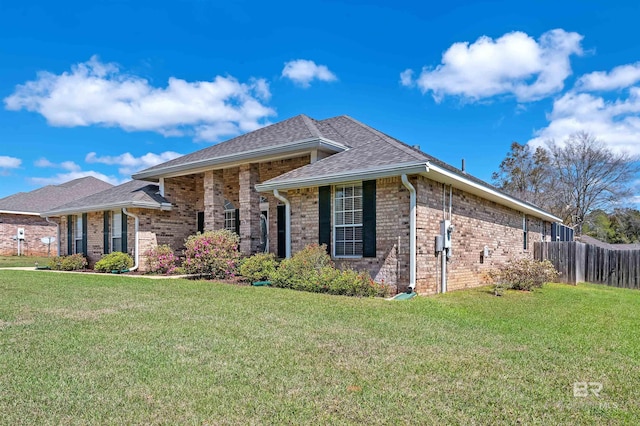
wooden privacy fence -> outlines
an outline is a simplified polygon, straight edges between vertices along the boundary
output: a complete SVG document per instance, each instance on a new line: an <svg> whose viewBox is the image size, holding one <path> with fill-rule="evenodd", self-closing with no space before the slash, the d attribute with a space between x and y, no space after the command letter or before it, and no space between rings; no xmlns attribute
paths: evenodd
<svg viewBox="0 0 640 426"><path fill-rule="evenodd" d="M587 282L601 284L623 288L640 289L640 250L619 250L600 247L593 245L572 241L570 242L535 242L534 247L534 259L539 260L550 260L560 273L559 281L566 283L573 284L580 282Z"/></svg>

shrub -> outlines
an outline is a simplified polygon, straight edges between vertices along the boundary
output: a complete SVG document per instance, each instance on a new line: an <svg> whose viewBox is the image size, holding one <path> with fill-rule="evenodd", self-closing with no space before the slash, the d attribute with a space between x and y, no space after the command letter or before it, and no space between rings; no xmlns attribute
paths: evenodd
<svg viewBox="0 0 640 426"><path fill-rule="evenodd" d="M283 260L278 268L271 276L272 286L291 289L340 295L367 297L388 295L389 289L386 285L377 283L369 276L368 272L358 272L349 269L342 271L334 267L324 245L313 244L306 247L291 258Z"/></svg>
<svg viewBox="0 0 640 426"><path fill-rule="evenodd" d="M239 269L239 274L252 282L267 280L272 276L276 269L277 265L277 261L275 255L271 253L258 253L241 261Z"/></svg>
<svg viewBox="0 0 640 426"><path fill-rule="evenodd" d="M94 269L96 271L101 272L122 271L128 269L134 265L133 259L128 254L121 252L112 252L112 253L105 255L95 264Z"/></svg>
<svg viewBox="0 0 640 426"><path fill-rule="evenodd" d="M558 273L551 262L547 260L541 262L526 258L510 260L505 264L497 269L490 271L489 276L495 284L495 295L501 295L505 289L511 289L531 291L536 288L541 288L545 282L551 282L557 279Z"/></svg>
<svg viewBox="0 0 640 426"><path fill-rule="evenodd" d="M228 278L235 275L238 261L241 255L238 250L239 238L235 233L227 230L217 230L189 236L185 242L185 260L183 263L183 267L186 273L211 276L217 278Z"/></svg>
<svg viewBox="0 0 640 426"><path fill-rule="evenodd" d="M49 262L48 266L53 270L61 270L66 271L81 270L87 267L88 263L85 257L81 254L73 254L73 255L53 257Z"/></svg>
<svg viewBox="0 0 640 426"><path fill-rule="evenodd" d="M176 273L178 269L176 265L178 260L170 246L165 244L150 249L144 252L146 269L149 273L162 274L171 274Z"/></svg>

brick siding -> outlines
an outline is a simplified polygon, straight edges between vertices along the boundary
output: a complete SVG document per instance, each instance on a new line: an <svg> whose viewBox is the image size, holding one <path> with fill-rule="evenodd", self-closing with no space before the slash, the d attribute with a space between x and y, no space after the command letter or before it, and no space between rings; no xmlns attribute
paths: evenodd
<svg viewBox="0 0 640 426"><path fill-rule="evenodd" d="M41 238L48 237L57 237L57 232L55 224L48 223L44 218L38 216L2 213L0 216L0 255L5 256L12 256L18 254L17 247L17 242L12 238L17 235L18 228L25 228L25 239L21 244L21 250L24 255L31 256L47 256L49 245L42 243ZM51 246L51 255L56 256L58 243L56 240Z"/></svg>

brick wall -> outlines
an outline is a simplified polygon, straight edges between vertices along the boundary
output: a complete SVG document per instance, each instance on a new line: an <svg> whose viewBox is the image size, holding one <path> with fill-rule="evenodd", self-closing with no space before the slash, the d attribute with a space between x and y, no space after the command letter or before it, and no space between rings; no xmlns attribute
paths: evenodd
<svg viewBox="0 0 640 426"><path fill-rule="evenodd" d="M22 254L30 256L46 256L48 252L48 245L41 242L41 238L46 237L57 237L57 233L55 224L50 224L43 218L39 216L8 214L0 214L0 255L5 256L17 255L17 242L12 238L17 235L18 228L25 228L25 240L22 241L21 246ZM57 239L51 246L51 256L57 255Z"/></svg>
<svg viewBox="0 0 640 426"><path fill-rule="evenodd" d="M452 258L447 263L448 289L453 290L483 285L482 275L489 269L517 256L532 256L533 242L542 239L542 220L528 217L528 231L529 251L523 249L522 213L455 189L452 195L452 222L455 227L452 240ZM335 259L336 266L367 270L376 281L383 281L399 291L405 291L409 283L410 248L409 243L409 193L402 183L399 177L376 180L376 258ZM422 177L415 176L409 179L416 189L417 213L417 265L416 290L422 294L432 294L438 291L440 284L440 257L434 254L434 239L440 232L440 222L443 218L443 188L441 184ZM291 202L292 218L292 249L294 253L306 245L318 242L318 188L289 190L286 195ZM481 259L481 254L486 244L489 249L489 256ZM448 186L445 192L447 216L448 214ZM550 224L546 223L547 236L550 232Z"/></svg>

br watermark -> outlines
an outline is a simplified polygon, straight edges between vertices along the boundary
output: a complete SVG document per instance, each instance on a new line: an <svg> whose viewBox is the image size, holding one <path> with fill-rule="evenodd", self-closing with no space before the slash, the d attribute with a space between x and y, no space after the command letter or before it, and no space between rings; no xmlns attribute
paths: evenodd
<svg viewBox="0 0 640 426"><path fill-rule="evenodd" d="M578 398L584 398L592 396L599 398L601 392L603 388L603 384L600 382L573 382L573 396Z"/></svg>

